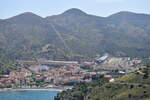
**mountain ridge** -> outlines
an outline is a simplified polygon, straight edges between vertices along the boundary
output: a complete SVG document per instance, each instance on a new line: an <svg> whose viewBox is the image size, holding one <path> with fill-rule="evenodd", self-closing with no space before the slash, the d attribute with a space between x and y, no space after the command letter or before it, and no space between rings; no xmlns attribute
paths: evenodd
<svg viewBox="0 0 150 100"><path fill-rule="evenodd" d="M78 55L86 57L84 58L90 57L94 57L98 54L108 53L115 56L119 56L142 57L146 57L150 55L149 51L150 49L149 43L150 37L150 23L149 18L150 20L150 15L137 14L129 12L123 12L117 13L107 17L101 17L85 13L78 9L74 8L68 10L62 14L51 16L44 18L30 12L23 13L5 20L0 21L0 44L2 45L0 48L2 53L14 59L28 58L33 58L33 55L40 58L55 59L53 58L62 59L70 59L71 56L76 56ZM45 45L49 45L47 52L43 52L42 49ZM124 13L128 13L124 17ZM72 53L68 52L69 49ZM57 55L57 57L54 56ZM121 13L121 18L120 16Z"/></svg>
<svg viewBox="0 0 150 100"><path fill-rule="evenodd" d="M91 14L89 14L77 8L71 8L67 10L62 13L61 14L62 14L70 12L75 12L73 11L81 13L95 16L99 17L103 17L102 16ZM116 14L124 14L122 13L134 14L145 15L150 16L150 14L142 13L135 12L129 11L121 11L117 12L113 14L108 15L108 16L102 18L106 18ZM13 17L14 17L24 14L22 15L27 14L31 14L36 15L42 18L45 18L50 17L50 16L42 17L39 15L32 12L23 12L25 13L21 13L11 17L3 19L0 19L0 20L4 20L9 19ZM55 14L57 15L61 15L59 14ZM55 15L51 15L51 16L55 16Z"/></svg>

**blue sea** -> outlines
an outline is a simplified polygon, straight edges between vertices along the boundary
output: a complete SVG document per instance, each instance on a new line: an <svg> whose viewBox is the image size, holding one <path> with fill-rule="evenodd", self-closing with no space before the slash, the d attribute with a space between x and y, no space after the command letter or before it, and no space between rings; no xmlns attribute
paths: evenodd
<svg viewBox="0 0 150 100"><path fill-rule="evenodd" d="M40 91L35 90L37 91L32 90L30 91L14 91L0 92L0 100L54 100L54 96L56 96L59 91L42 91L38 90Z"/></svg>

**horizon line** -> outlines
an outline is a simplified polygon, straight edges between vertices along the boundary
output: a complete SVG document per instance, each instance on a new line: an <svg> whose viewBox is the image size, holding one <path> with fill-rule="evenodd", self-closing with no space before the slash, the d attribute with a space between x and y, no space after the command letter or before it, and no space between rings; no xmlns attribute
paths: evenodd
<svg viewBox="0 0 150 100"><path fill-rule="evenodd" d="M0 18L0 20L5 20L18 16L26 13L30 13L38 16L42 18L45 18L58 15L63 14L63 13L72 9L76 9L81 11L87 14L87 15L91 15L95 16L102 17L106 18L110 16L118 13L125 12L131 13L138 14L150 15L150 13L144 13L140 12L128 11L121 10L117 12L110 14L106 16L104 16L93 14L88 13L85 11L78 8L71 8L69 9L68 9L60 13L49 15L48 15L44 17L39 14L36 13L31 11L27 11L20 13L17 14L7 18Z"/></svg>

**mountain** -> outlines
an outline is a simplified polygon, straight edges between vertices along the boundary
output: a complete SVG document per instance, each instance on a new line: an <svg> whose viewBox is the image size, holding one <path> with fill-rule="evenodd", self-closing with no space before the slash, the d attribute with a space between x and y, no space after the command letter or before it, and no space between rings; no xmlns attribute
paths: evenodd
<svg viewBox="0 0 150 100"><path fill-rule="evenodd" d="M55 100L149 100L150 98L150 83L149 85L150 79L150 69L149 67L147 68L141 69L129 74L123 76L119 78L116 78L114 82L109 82L104 78L102 77L89 83L84 83L76 86L72 89L64 91L58 94L55 98Z"/></svg>
<svg viewBox="0 0 150 100"><path fill-rule="evenodd" d="M109 19L113 20L117 23L119 24L124 23L124 24L127 23L135 26L144 27L150 24L150 20L149 22L150 18L149 15L145 14L140 14L124 11L117 13L112 15L107 18L111 18Z"/></svg>
<svg viewBox="0 0 150 100"><path fill-rule="evenodd" d="M86 13L81 10L76 8L73 8L68 10L61 14L64 15L68 16L71 15L77 16L80 15L88 15Z"/></svg>
<svg viewBox="0 0 150 100"><path fill-rule="evenodd" d="M13 23L18 24L30 24L34 25L39 24L43 24L44 23L44 19L41 17L37 15L30 12L27 12L23 13L19 15L12 17L8 19L6 19L6 21L12 24L15 24Z"/></svg>
<svg viewBox="0 0 150 100"><path fill-rule="evenodd" d="M22 14L12 17L8 19L0 20L0 42L1 46L0 49L0 53L12 59L25 59L42 58L62 60L72 60L85 57L86 58L90 58L94 57L98 54L108 53L115 56L119 56L142 57L150 57L150 51L149 53L150 48L149 43L150 45L150 15L146 14L139 14L125 11L114 14L107 17L103 17L91 15L84 12L79 9L72 8L59 15L50 16L43 18L37 15L30 12L26 12Z"/></svg>
<svg viewBox="0 0 150 100"><path fill-rule="evenodd" d="M8 75L12 70L19 70L18 64L14 61L7 59L7 58L0 55L0 70L1 68L0 73L0 78L2 78L1 74L2 75L6 75L4 74Z"/></svg>
<svg viewBox="0 0 150 100"><path fill-rule="evenodd" d="M4 52L5 50L6 55L9 56L14 59L15 57L20 58L24 57L31 58L27 56L31 56L35 55L32 53L39 51L40 48L48 42L52 42L55 38L56 37L55 33L50 25L46 23L45 19L38 16L34 14L30 13L24 13L17 16L13 17L9 19L3 20L0 24L0 31L1 39L0 44L1 42L2 47L1 47Z"/></svg>

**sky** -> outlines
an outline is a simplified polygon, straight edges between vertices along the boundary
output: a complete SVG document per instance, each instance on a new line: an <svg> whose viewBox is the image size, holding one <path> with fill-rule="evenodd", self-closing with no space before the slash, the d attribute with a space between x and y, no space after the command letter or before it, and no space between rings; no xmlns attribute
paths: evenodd
<svg viewBox="0 0 150 100"><path fill-rule="evenodd" d="M0 0L0 19L5 19L22 13L27 12L32 12L43 17L60 14L61 13L71 8L78 8L85 12L89 14L98 15L96 16L101 16L105 17L118 12L121 11L129 11L133 12L140 13L150 14L150 0Z"/></svg>

